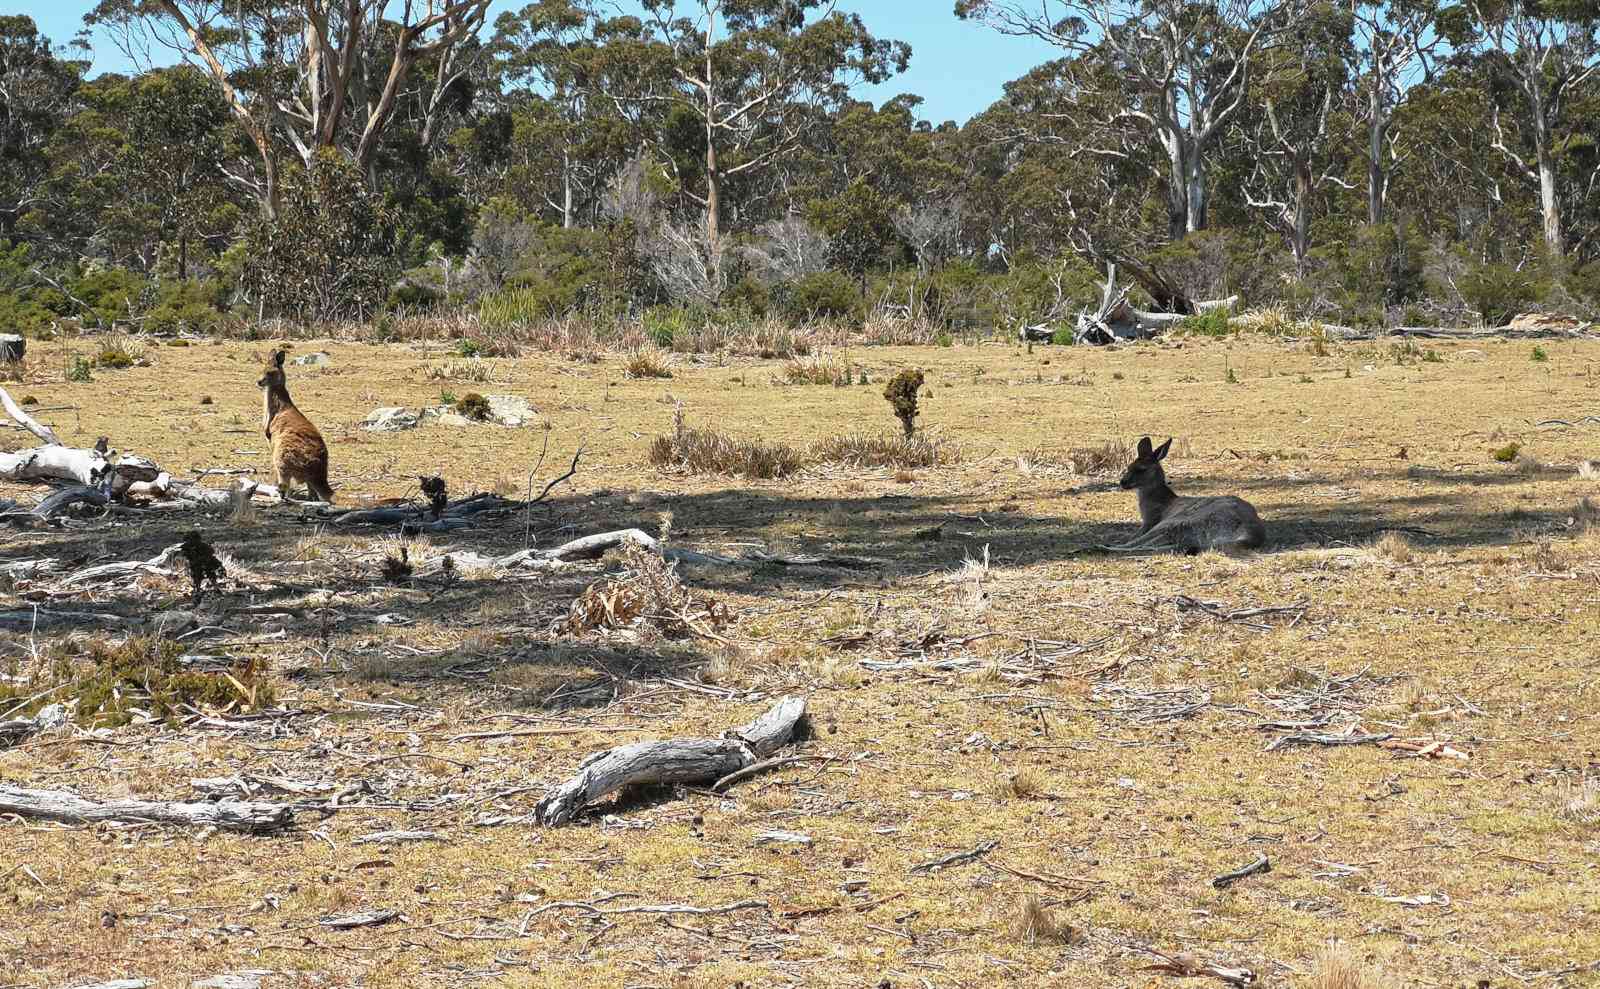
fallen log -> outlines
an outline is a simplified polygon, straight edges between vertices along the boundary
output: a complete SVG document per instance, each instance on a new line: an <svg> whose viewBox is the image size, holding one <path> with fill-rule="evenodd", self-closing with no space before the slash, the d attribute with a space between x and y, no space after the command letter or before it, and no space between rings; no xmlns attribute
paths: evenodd
<svg viewBox="0 0 1600 989"><path fill-rule="evenodd" d="M574 776L549 791L535 806L535 817L545 826L557 826L574 820L588 804L628 786L669 783L712 783L761 762L790 742L806 712L806 699L786 696L754 721L725 733L722 738L681 738L629 744L597 752L583 760Z"/></svg>
<svg viewBox="0 0 1600 989"><path fill-rule="evenodd" d="M254 834L273 834L289 829L294 825L293 809L284 805L226 800L206 803L165 802L130 799L95 801L67 791L42 790L0 785L0 814L12 814L31 819L45 819L77 824L111 821L142 821L191 826L206 826Z"/></svg>
<svg viewBox="0 0 1600 989"><path fill-rule="evenodd" d="M48 445L60 445L60 441L49 427L39 423L21 409L4 388L0 386L0 406L10 418ZM19 346L15 360L20 360L22 351Z"/></svg>
<svg viewBox="0 0 1600 989"><path fill-rule="evenodd" d="M79 626L88 625L122 628L138 625L138 620L107 613L63 611L48 611L37 608L26 608L0 612L0 630L23 632L62 626Z"/></svg>
<svg viewBox="0 0 1600 989"><path fill-rule="evenodd" d="M52 444L40 447L8 453L0 453L0 480L12 482L65 481L97 490L113 498L119 498L136 482L155 482L162 472L151 462L137 456L123 455L113 462L106 452L96 449L81 449Z"/></svg>

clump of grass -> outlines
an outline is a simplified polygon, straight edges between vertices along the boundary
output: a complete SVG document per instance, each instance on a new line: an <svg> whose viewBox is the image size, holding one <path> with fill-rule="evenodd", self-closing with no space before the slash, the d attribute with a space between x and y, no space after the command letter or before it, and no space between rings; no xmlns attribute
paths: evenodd
<svg viewBox="0 0 1600 989"><path fill-rule="evenodd" d="M277 695L258 659L239 660L229 670L208 671L189 668L179 658L184 649L179 643L153 636L131 638L122 642L92 641L84 653L55 652L33 678L17 686L0 686L0 710L8 707L8 701L45 694L17 713L30 714L46 703L68 703L79 725L117 727L131 723L136 718L173 722L201 711L256 711L274 703Z"/></svg>
<svg viewBox="0 0 1600 989"><path fill-rule="evenodd" d="M1600 509L1587 497L1583 497L1574 506L1569 513L1569 526L1574 530L1580 532L1587 532L1600 526Z"/></svg>
<svg viewBox="0 0 1600 989"><path fill-rule="evenodd" d="M177 348L184 348L192 346L191 341L186 338L178 337L168 340L166 346Z"/></svg>
<svg viewBox="0 0 1600 989"><path fill-rule="evenodd" d="M828 353L819 353L806 357L793 357L785 364L783 374L785 381L790 384L832 385L838 388L850 385L854 377L853 370L847 358L843 359Z"/></svg>
<svg viewBox="0 0 1600 989"><path fill-rule="evenodd" d="M1359 961L1344 947L1331 945L1322 951L1318 958L1310 983L1311 989L1384 989L1384 982L1374 970Z"/></svg>
<svg viewBox="0 0 1600 989"><path fill-rule="evenodd" d="M937 437L919 436L896 437L890 435L857 433L838 435L820 440L810 449L811 457L818 462L843 464L860 467L928 468L956 463L961 460L961 452L956 445Z"/></svg>
<svg viewBox="0 0 1600 989"><path fill-rule="evenodd" d="M1079 936L1069 923L1057 920L1052 910L1044 905L1037 895L1031 893L1022 900L1013 927L1016 937L1026 945L1049 944L1063 945L1072 943Z"/></svg>
<svg viewBox="0 0 1600 989"><path fill-rule="evenodd" d="M1225 308L1219 307L1205 312L1189 316L1178 323L1176 329L1178 333L1219 338L1229 335L1232 331L1229 316Z"/></svg>
<svg viewBox="0 0 1600 989"><path fill-rule="evenodd" d="M890 404L896 418L900 420L906 437L910 438L914 435L915 421L919 414L918 399L919 393L924 383L924 374L921 370L905 369L896 374L887 384L883 393L885 398Z"/></svg>
<svg viewBox="0 0 1600 989"><path fill-rule="evenodd" d="M1067 461L1075 473L1086 475L1095 475L1109 473L1121 469L1134 459L1132 448L1123 440L1112 439L1104 442L1097 446L1072 448L1067 454Z"/></svg>
<svg viewBox="0 0 1600 989"><path fill-rule="evenodd" d="M93 380L92 373L94 362L88 358L74 354L69 357L66 367L65 375L68 382L89 382Z"/></svg>
<svg viewBox="0 0 1600 989"><path fill-rule="evenodd" d="M1443 363L1443 360L1438 351L1432 348L1428 348L1422 355L1421 360L1426 363Z"/></svg>
<svg viewBox="0 0 1600 989"><path fill-rule="evenodd" d="M1026 799L1037 796L1042 790L1040 779L1034 771L1024 767L1002 773L993 780L989 788L991 796L998 800Z"/></svg>
<svg viewBox="0 0 1600 989"><path fill-rule="evenodd" d="M491 416L491 406L487 398L477 392L471 392L458 399L454 404L455 410L464 417L476 421L488 421Z"/></svg>
<svg viewBox="0 0 1600 989"><path fill-rule="evenodd" d="M1559 816L1564 819L1582 825L1593 825L1600 824L1600 777L1587 777L1577 784L1569 782L1564 784L1561 791Z"/></svg>
<svg viewBox="0 0 1600 989"><path fill-rule="evenodd" d="M1549 359L1548 353L1540 346L1536 345L1532 348L1531 361L1537 363L1547 362Z"/></svg>
<svg viewBox="0 0 1600 989"><path fill-rule="evenodd" d="M1373 550L1379 557L1401 565L1408 564L1415 559L1414 547L1404 534L1394 531L1390 531L1383 534L1373 545Z"/></svg>
<svg viewBox="0 0 1600 989"><path fill-rule="evenodd" d="M414 570L409 561L409 552L406 546L400 544L396 553L385 555L380 567L380 574L385 583L398 586L407 584L413 576Z"/></svg>
<svg viewBox="0 0 1600 989"><path fill-rule="evenodd" d="M1501 463L1511 463L1515 461L1522 449L1521 444L1513 441L1491 451L1491 455L1494 460Z"/></svg>
<svg viewBox="0 0 1600 989"><path fill-rule="evenodd" d="M429 380L455 380L485 383L494 381L498 368L494 361L475 356L457 360L449 360L428 367L427 376Z"/></svg>
<svg viewBox="0 0 1600 989"><path fill-rule="evenodd" d="M1578 562L1573 552L1549 539L1540 539L1525 553L1525 559L1540 573L1565 573L1571 571Z"/></svg>
<svg viewBox="0 0 1600 989"><path fill-rule="evenodd" d="M1515 468L1519 474L1526 476L1537 476L1545 472L1545 465L1537 459L1522 453L1515 458Z"/></svg>
<svg viewBox="0 0 1600 989"><path fill-rule="evenodd" d="M1075 334L1073 328L1063 325L1053 330L1050 339L1050 343L1055 346L1072 346L1075 342Z"/></svg>
<svg viewBox="0 0 1600 989"><path fill-rule="evenodd" d="M485 350L484 346L475 339L465 337L457 341L456 352L459 356L468 359L481 357Z"/></svg>
<svg viewBox="0 0 1600 989"><path fill-rule="evenodd" d="M1600 463L1592 460L1584 460L1578 466L1578 476L1583 479L1588 480L1600 480Z"/></svg>
<svg viewBox="0 0 1600 989"><path fill-rule="evenodd" d="M664 359L657 352L641 349L633 352L630 356L625 367L626 376L633 379L665 379L673 376Z"/></svg>
<svg viewBox="0 0 1600 989"><path fill-rule="evenodd" d="M681 406L674 413L674 434L655 438L649 452L649 461L653 466L686 470L693 473L727 474L758 479L773 479L786 477L796 472L804 465L805 459L800 451L783 444L737 439L715 431L687 428Z"/></svg>
<svg viewBox="0 0 1600 989"><path fill-rule="evenodd" d="M143 344L125 335L118 335L102 339L94 358L95 366L108 369L124 369L133 366L143 359L146 351Z"/></svg>

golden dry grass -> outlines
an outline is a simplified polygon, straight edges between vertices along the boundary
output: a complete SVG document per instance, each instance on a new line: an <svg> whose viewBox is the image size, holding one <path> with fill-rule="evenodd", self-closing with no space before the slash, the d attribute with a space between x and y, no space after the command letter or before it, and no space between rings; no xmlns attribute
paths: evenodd
<svg viewBox="0 0 1600 989"><path fill-rule="evenodd" d="M56 986L141 975L167 987L244 968L311 973L325 985L574 986L1149 985L1147 948L1257 970L1267 985L1324 986L1318 945L1355 944L1371 985L1595 985L1600 973L1571 971L1600 958L1594 751L1598 537L1579 521L1593 434L1525 425L1595 403L1600 345L1557 343L1536 373L1520 343L1439 344L1444 361L1395 363L1381 348L1327 343L1326 355L1246 336L1121 350L1026 353L1010 346L858 349L851 359L875 381L909 365L929 373L919 423L972 455L898 480L893 469L832 465L773 482L684 474L647 465L651 438L671 432L674 402L722 432L805 448L823 436L896 427L877 388L790 388L780 359L675 364L673 379L629 378L624 356L579 364L547 353L501 360L496 389L526 395L552 424L548 478L587 440L580 474L540 509L407 543L421 576L395 586L379 576L393 531L314 532L291 510L259 508L251 521L110 518L53 531L0 531L0 562L57 557L63 568L151 556L193 521L239 569L193 649L270 662L281 702L302 714L247 728L129 726L104 739L44 734L0 753L0 780L12 784L189 800L192 779L243 773L373 787L351 807L280 839L122 827L0 822L0 985ZM256 374L266 343L148 349L145 365L65 383L66 344L38 344L40 415L74 444L104 436L181 474L209 467L267 467ZM333 363L290 372L290 392L328 440L340 500L405 496L421 474L444 474L454 494L525 482L543 436L535 429L433 426L391 435L356 428L374 406L435 403L438 351L317 342ZM571 602L615 567L606 561L522 576L440 568L448 553L497 553L629 525L652 531L668 510L675 544L729 556L745 549L870 557L873 568L682 567L684 584L731 609L721 642L562 633ZM697 789L635 795L576 826L546 832L525 822L534 800L597 748L668 734L717 735L790 691L811 694L814 759L712 794ZM1240 560L1083 554L1136 528L1134 498L1099 476L1017 469L1017 457L1044 444L1061 451L1144 435L1189 437L1167 466L1180 494L1240 493L1259 507L1274 545ZM16 579L0 611L30 604L138 615L185 598L188 578L149 575L52 599L51 576ZM1367 746L1265 748L1269 723L1319 720L1470 751L1466 762ZM681 918L534 908L610 894L616 904L766 902L768 908ZM316 926L325 914L381 907L403 911L393 924L346 933ZM357 846L356 838L389 829L432 829L444 841ZM1263 852L1273 870L1219 891L1209 881ZM0 642L0 676L26 676L28 636ZM981 860L913 874L911 866L998 841ZM1547 468L1523 474L1487 453L1511 442ZM1025 930L1030 895L1068 943ZM1410 546L1404 566L1373 545L1398 526ZM808 835L810 845L756 842L771 830ZM530 728L560 733L460 738ZM1229 619L1231 609L1295 608Z"/></svg>

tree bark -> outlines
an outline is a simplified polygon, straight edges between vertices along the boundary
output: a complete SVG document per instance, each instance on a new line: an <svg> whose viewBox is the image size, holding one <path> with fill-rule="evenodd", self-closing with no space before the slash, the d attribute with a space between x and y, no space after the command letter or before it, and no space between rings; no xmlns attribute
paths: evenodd
<svg viewBox="0 0 1600 989"><path fill-rule="evenodd" d="M631 744L597 752L581 762L578 774L551 790L536 804L535 815L541 823L551 827L572 821L589 804L624 787L641 784L714 782L762 761L790 742L806 710L806 700L799 697L785 697L755 720L725 734L722 739L684 738Z"/></svg>
<svg viewBox="0 0 1600 989"><path fill-rule="evenodd" d="M79 824L107 821L145 820L168 824L212 826L223 829L256 834L272 834L291 828L295 821L290 806L225 800L212 803L157 802L129 799L99 802L65 791L40 790L0 785L0 813Z"/></svg>

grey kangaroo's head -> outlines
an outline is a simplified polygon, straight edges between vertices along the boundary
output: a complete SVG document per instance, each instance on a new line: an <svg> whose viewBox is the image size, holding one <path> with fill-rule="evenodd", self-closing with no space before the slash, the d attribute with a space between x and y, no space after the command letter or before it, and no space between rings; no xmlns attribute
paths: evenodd
<svg viewBox="0 0 1600 989"><path fill-rule="evenodd" d="M269 389L276 387L283 388L286 383L284 369L285 351L278 350L266 360L263 377L257 381L257 386Z"/></svg>
<svg viewBox="0 0 1600 989"><path fill-rule="evenodd" d="M1165 483L1165 475L1160 463L1166 456L1172 443L1170 438L1158 448L1154 448L1148 435L1139 441L1136 459L1128 466L1119 482L1121 488L1125 490L1135 490Z"/></svg>

